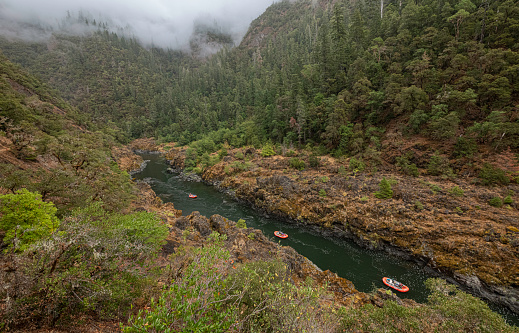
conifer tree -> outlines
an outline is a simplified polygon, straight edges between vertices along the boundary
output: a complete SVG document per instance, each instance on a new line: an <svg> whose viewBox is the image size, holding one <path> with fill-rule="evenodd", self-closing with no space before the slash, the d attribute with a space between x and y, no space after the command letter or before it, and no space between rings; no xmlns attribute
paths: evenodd
<svg viewBox="0 0 519 333"><path fill-rule="evenodd" d="M390 184L388 180L384 177L379 184L380 190L375 193L375 196L380 199L387 199L392 198L393 194L393 192Z"/></svg>

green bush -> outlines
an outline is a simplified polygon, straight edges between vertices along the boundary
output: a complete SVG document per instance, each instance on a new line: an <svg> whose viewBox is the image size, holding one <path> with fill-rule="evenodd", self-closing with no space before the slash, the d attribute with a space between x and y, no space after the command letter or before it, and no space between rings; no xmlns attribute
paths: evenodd
<svg viewBox="0 0 519 333"><path fill-rule="evenodd" d="M431 190L432 194L437 194L437 193L442 191L442 188L435 184L427 183L427 184Z"/></svg>
<svg viewBox="0 0 519 333"><path fill-rule="evenodd" d="M501 184L505 185L509 183L509 179L507 176L505 171L493 166L489 163L485 163L478 176L481 180L481 183L485 185Z"/></svg>
<svg viewBox="0 0 519 333"><path fill-rule="evenodd" d="M393 194L393 192L391 186L391 185L388 180L384 177L379 184L380 190L375 193L375 197L379 198L380 199L387 199L392 198Z"/></svg>
<svg viewBox="0 0 519 333"><path fill-rule="evenodd" d="M222 243L226 238L215 233L210 236L214 241L209 241L203 248L185 249L177 252L173 268L177 273L169 286L165 287L158 299L153 301L148 309L139 311L137 315L131 316L127 324L121 324L122 332L230 332L234 331L253 332L302 332L328 326L335 327L338 319L327 307L323 307L319 301L324 293L324 288L315 287L313 281L307 280L302 286L295 286L290 280L286 264L278 260L250 262L237 267L230 258L229 252L223 248Z"/></svg>
<svg viewBox="0 0 519 333"><path fill-rule="evenodd" d="M239 219L236 224L237 227L242 229L246 229L247 228L246 223L247 222L243 219Z"/></svg>
<svg viewBox="0 0 519 333"><path fill-rule="evenodd" d="M129 215L111 214L100 208L102 204L98 203L76 212L72 215L64 218L58 229L43 241L32 244L30 250L12 256L12 260L18 263L19 268L10 274L9 279L12 283L5 289L0 290L0 295L2 299L8 296L15 300L11 307L0 309L0 315L8 327L20 327L37 322L51 326L61 324L66 325L72 318L89 313L99 318L114 317L129 310L132 302L142 296L155 277L153 270L149 269L149 264L156 256L169 231L154 214L143 212Z"/></svg>
<svg viewBox="0 0 519 333"><path fill-rule="evenodd" d="M459 137L458 136L454 149L454 155L458 157L466 156L467 157L471 157L477 152L478 148L476 142L473 138Z"/></svg>
<svg viewBox="0 0 519 333"><path fill-rule="evenodd" d="M276 153L274 149L274 147L271 142L268 142L264 144L261 151L261 156L264 157L268 157L276 155Z"/></svg>
<svg viewBox="0 0 519 333"><path fill-rule="evenodd" d="M451 194L453 196L464 196L464 191L460 187L456 185L448 190L449 194Z"/></svg>
<svg viewBox="0 0 519 333"><path fill-rule="evenodd" d="M242 322L241 331L246 332L308 332L325 331L334 332L337 325L338 319L331 309L319 302L325 295L325 288L315 286L314 282L309 278L299 286L295 286L290 280L286 264L278 260L246 263L232 272L229 283L235 285L234 294L240 292L243 296L240 301L240 306Z"/></svg>
<svg viewBox="0 0 519 333"><path fill-rule="evenodd" d="M226 156L228 155L228 153L227 149L223 148L218 152L218 156L220 160L221 159Z"/></svg>
<svg viewBox="0 0 519 333"><path fill-rule="evenodd" d="M320 166L321 160L318 156L314 155L310 155L312 156L309 156L309 166L312 168L318 168Z"/></svg>
<svg viewBox="0 0 519 333"><path fill-rule="evenodd" d="M401 171L405 174L417 177L419 176L419 172L417 167L416 164L412 163L409 162L409 155L404 155L406 156L402 156L396 157L396 163L400 170Z"/></svg>
<svg viewBox="0 0 519 333"><path fill-rule="evenodd" d="M322 188L319 192L319 196L324 198L327 195L325 190L323 189Z"/></svg>
<svg viewBox="0 0 519 333"><path fill-rule="evenodd" d="M415 208L420 211L424 209L424 208L423 204L419 201L418 200L413 204L415 204Z"/></svg>
<svg viewBox="0 0 519 333"><path fill-rule="evenodd" d="M409 307L399 304L393 300L385 301L382 307L375 306L371 304L366 305L360 308L350 308L344 311L341 329L348 332L473 332L513 332L518 331L507 324L499 314L490 310L487 304L479 299L462 291L440 279L430 279L425 282L427 287L431 292L426 306Z"/></svg>
<svg viewBox="0 0 519 333"><path fill-rule="evenodd" d="M252 168L253 166L254 165L250 162L246 162L234 161L231 165L232 168L236 170L242 171L246 171Z"/></svg>
<svg viewBox="0 0 519 333"><path fill-rule="evenodd" d="M211 234L214 241L202 248L193 249L189 259L190 264L182 270L182 277L173 280L171 286L165 287L159 298L152 301L149 310L140 310L137 315L131 316L127 325L121 325L122 332L226 332L236 324L239 312L237 306L231 302L239 297L239 293L233 293L230 289L231 285L225 276L230 258L229 252L222 247L222 243L225 238L217 234Z"/></svg>
<svg viewBox="0 0 519 333"><path fill-rule="evenodd" d="M511 195L506 196L503 200L503 203L509 205L513 204L514 201L513 200Z"/></svg>
<svg viewBox="0 0 519 333"><path fill-rule="evenodd" d="M290 167L301 171L302 169L303 171L306 167L306 163L298 158L294 157L289 160L289 165Z"/></svg>
<svg viewBox="0 0 519 333"><path fill-rule="evenodd" d="M237 151L234 155L235 158L241 160L243 160L245 157L242 151Z"/></svg>
<svg viewBox="0 0 519 333"><path fill-rule="evenodd" d="M448 160L440 155L439 152L435 152L431 157L429 163L427 167L428 173L431 175L436 176L443 175L441 176L453 177L455 176L452 169L449 165L449 164Z"/></svg>
<svg viewBox="0 0 519 333"><path fill-rule="evenodd" d="M366 166L364 162L360 159L356 159L355 157L352 157L349 162L349 169L352 171L360 171L360 172L364 170Z"/></svg>
<svg viewBox="0 0 519 333"><path fill-rule="evenodd" d="M5 243L9 244L9 249L22 251L28 248L29 245L51 235L58 227L60 222L56 216L57 210L53 203L42 201L40 193L31 192L24 188L19 190L14 194L0 195L0 228L6 232L4 239Z"/></svg>
<svg viewBox="0 0 519 333"><path fill-rule="evenodd" d="M494 207L498 207L498 208L503 206L503 202L501 198L497 197L493 197L493 198L489 200L489 205L493 206Z"/></svg>

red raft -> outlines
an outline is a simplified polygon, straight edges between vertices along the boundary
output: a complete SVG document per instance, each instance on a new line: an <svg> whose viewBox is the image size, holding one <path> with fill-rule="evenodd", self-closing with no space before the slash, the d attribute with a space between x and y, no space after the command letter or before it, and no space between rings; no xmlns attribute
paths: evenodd
<svg viewBox="0 0 519 333"><path fill-rule="evenodd" d="M287 238L288 236L287 234L280 231L275 231L274 234L276 236L283 239Z"/></svg>
<svg viewBox="0 0 519 333"><path fill-rule="evenodd" d="M405 285L393 279L385 277L384 276L382 280L384 284L396 290L401 292L405 292L409 291L409 288Z"/></svg>
<svg viewBox="0 0 519 333"><path fill-rule="evenodd" d="M193 194L190 193L188 196L190 198L197 198L197 195Z"/></svg>

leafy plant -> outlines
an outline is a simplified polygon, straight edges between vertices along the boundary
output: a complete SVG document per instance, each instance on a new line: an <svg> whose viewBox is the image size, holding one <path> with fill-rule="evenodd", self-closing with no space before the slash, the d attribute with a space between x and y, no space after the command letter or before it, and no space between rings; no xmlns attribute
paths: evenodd
<svg viewBox="0 0 519 333"><path fill-rule="evenodd" d="M514 202L511 195L506 196L503 200L503 203L509 205L513 204Z"/></svg>
<svg viewBox="0 0 519 333"><path fill-rule="evenodd" d="M17 265L17 269L8 274L8 279L13 282L0 291L0 297L9 297L16 301L8 308L0 309L3 320L11 327L24 326L31 322L38 321L51 326L69 321L72 317L89 312L101 318L111 317L129 310L130 305L136 298L141 297L149 285L154 285L150 280L155 278L154 271L150 269L149 264L156 256L167 234L168 230L154 214L143 212L127 215L114 214L105 211L99 203L78 211L64 219L54 233L42 240L34 242L31 246L31 251L10 254L10 259Z"/></svg>
<svg viewBox="0 0 519 333"><path fill-rule="evenodd" d="M503 206L503 202L501 198L497 197L493 197L493 198L489 200L489 205L493 206L494 207L498 207L498 208Z"/></svg>
<svg viewBox="0 0 519 333"><path fill-rule="evenodd" d="M276 153L274 149L274 147L271 142L268 142L264 144L261 151L261 156L264 157L268 157L276 155Z"/></svg>
<svg viewBox="0 0 519 333"><path fill-rule="evenodd" d="M0 195L0 229L6 231L4 242L9 243L9 249L21 251L27 249L29 245L51 235L58 227L60 223L56 215L57 210L53 203L42 201L40 193L31 192L26 189L21 189L12 194Z"/></svg>
<svg viewBox="0 0 519 333"><path fill-rule="evenodd" d="M356 170L361 172L365 169L366 165L365 164L361 159L357 159L354 157L352 157L349 162L349 168L351 171L355 171Z"/></svg>
<svg viewBox="0 0 519 333"><path fill-rule="evenodd" d="M481 180L481 183L485 185L500 184L505 184L505 185L509 183L509 179L506 175L506 172L494 166L489 163L485 163L478 176Z"/></svg>
<svg viewBox="0 0 519 333"><path fill-rule="evenodd" d="M384 177L379 184L380 190L376 192L375 193L375 197L379 198L380 199L387 199L392 198L393 194L392 190L391 185L388 180Z"/></svg>
<svg viewBox="0 0 519 333"><path fill-rule="evenodd" d="M242 151L240 150L238 151L234 154L234 156L235 158L241 160L243 160L245 157Z"/></svg>
<svg viewBox="0 0 519 333"><path fill-rule="evenodd" d="M417 167L416 164L412 163L409 162L409 158L408 155L404 155L406 156L400 156L396 157L396 162L397 165L404 174L407 174L412 176L417 177L419 176L419 172Z"/></svg>
<svg viewBox="0 0 519 333"><path fill-rule="evenodd" d="M428 173L435 176L442 175L449 177L453 177L455 176L446 158L445 158L438 153L440 152L436 152L431 156L430 161L427 167Z"/></svg>
<svg viewBox="0 0 519 333"><path fill-rule="evenodd" d="M342 329L351 332L424 332L428 331L435 332L463 332L470 331L503 332L515 332L514 328L508 325L502 317L490 309L487 304L475 297L462 291L440 279L430 279L426 281L426 286L431 292L427 302L427 306L413 307L407 307L392 300L385 301L382 307L377 307L369 304L357 309L353 308L345 310L342 319Z"/></svg>
<svg viewBox="0 0 519 333"><path fill-rule="evenodd" d="M327 194L325 190L323 189L322 188L319 192L319 196L323 198L326 197Z"/></svg>
<svg viewBox="0 0 519 333"><path fill-rule="evenodd" d="M242 229L246 229L247 228L246 223L247 222L243 219L239 219L236 224L237 227Z"/></svg>
<svg viewBox="0 0 519 333"><path fill-rule="evenodd" d="M449 194L451 194L453 196L460 196L458 197L464 196L464 191L457 185L448 190Z"/></svg>
<svg viewBox="0 0 519 333"><path fill-rule="evenodd" d="M121 325L122 332L141 332L145 331L168 332L176 332L180 331L189 332L227 332L231 327L235 327L239 312L235 302L240 296L240 292L231 290L232 284L229 284L226 275L230 259L229 252L221 246L225 237L213 232L211 236L213 241L203 248L195 248L190 255L190 264L184 269L182 278L174 280L170 286L165 287L157 300L152 300L149 309L139 311L137 315L131 316L127 325Z"/></svg>
<svg viewBox="0 0 519 333"><path fill-rule="evenodd" d="M302 169L303 171L306 167L306 163L298 158L294 157L289 160L289 165L290 167L301 171Z"/></svg>
<svg viewBox="0 0 519 333"><path fill-rule="evenodd" d="M312 155L309 156L309 166L312 168L318 168L320 166L321 160L318 156L312 154Z"/></svg>

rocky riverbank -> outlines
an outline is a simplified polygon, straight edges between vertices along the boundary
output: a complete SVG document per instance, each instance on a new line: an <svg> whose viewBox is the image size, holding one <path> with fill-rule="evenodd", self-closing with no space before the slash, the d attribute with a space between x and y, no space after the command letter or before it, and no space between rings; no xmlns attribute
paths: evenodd
<svg viewBox="0 0 519 333"><path fill-rule="evenodd" d="M260 151L250 148L229 150L228 155L215 165L205 168L201 175L203 180L233 194L237 198L271 215L276 215L292 222L319 229L323 234L352 239L367 248L375 248L398 253L411 259L420 261L440 275L458 283L476 295L505 306L519 314L519 213L517 209L515 193L519 193L519 187L515 184L504 187L491 187L475 185L471 179L445 179L429 176L411 177L393 173L361 173L351 170L347 162L341 162L332 158L322 157L318 167L300 171L290 167L290 161L294 156L283 156L261 157ZM184 149L173 148L164 153L173 168L184 168ZM384 176L392 183L393 196L389 199L378 199L375 195ZM513 203L498 208L489 205L489 199L496 197L505 197L509 195ZM308 156L296 153L296 157L307 162Z"/></svg>
<svg viewBox="0 0 519 333"><path fill-rule="evenodd" d="M334 295L333 304L348 306L360 306L369 303L379 306L383 306L384 301L392 300L406 306L419 306L412 300L401 300L394 294L382 289L372 294L368 294L357 291L351 282L329 271L322 271L307 258L297 253L293 248L271 241L263 234L261 230L249 228L238 228L235 222L218 215L206 217L194 212L187 216L182 216L182 212L174 208L174 203L164 203L156 195L148 184L144 182L137 182L138 198L133 204L135 209L155 212L170 228L170 232L163 250L164 257L175 252L181 244L196 247L203 246L211 232L216 231L227 236L225 244L235 262L240 263L261 260L269 260L275 257L283 261L287 266L291 275L291 279L296 283L303 283L309 276L320 285L327 285L330 292ZM130 146L114 149L113 155L121 169L130 173L140 170L141 166L145 161L139 156L132 153L140 151L165 153L162 147L158 146L150 148L148 140L139 140ZM185 174L186 177L196 177L196 175ZM149 148L143 150L143 146ZM203 180L198 176L199 181Z"/></svg>
<svg viewBox="0 0 519 333"><path fill-rule="evenodd" d="M351 239L367 248L377 248L418 261L441 276L459 284L476 295L507 307L519 314L519 219L519 214L515 203L500 208L489 206L488 199L519 192L518 186L496 187L476 186L469 180L460 179L448 180L437 177L410 177L392 173L359 173L350 169L348 164L329 157L321 157L319 166L300 171L289 167L291 157L282 156L262 157L257 149L229 149L228 154L218 163L205 169L200 176L206 182L234 195L236 199L247 203L269 215L274 215L319 231L325 235ZM185 149L163 145L148 149L161 152L170 162L172 169L184 169ZM393 197L385 200L374 197L383 176L391 180ZM131 149L143 149L139 143L134 143ZM295 156L304 161L309 157L301 154ZM147 140L144 146L151 147L151 143ZM517 199L512 195L513 203Z"/></svg>

